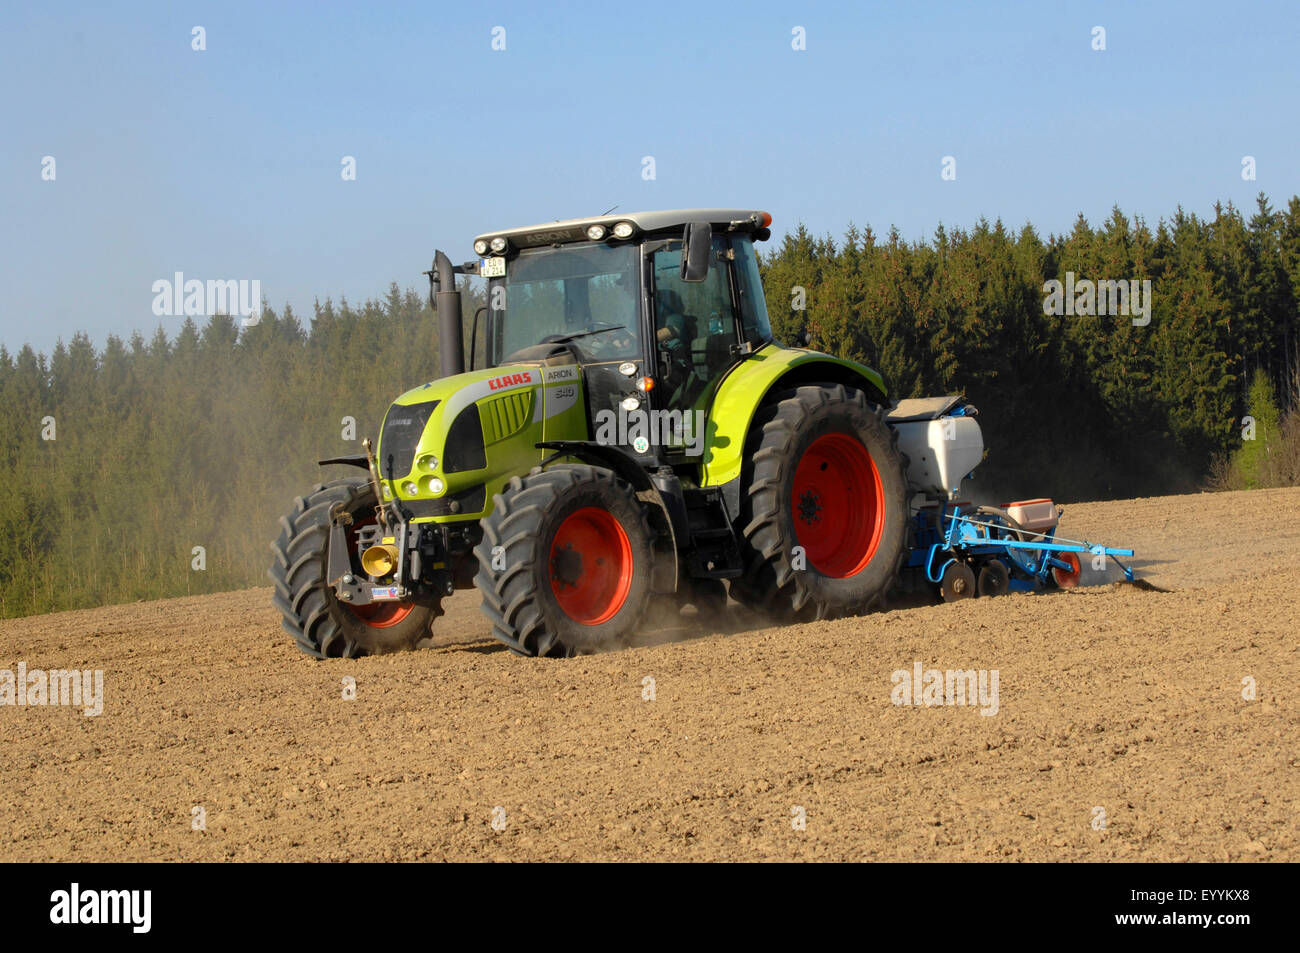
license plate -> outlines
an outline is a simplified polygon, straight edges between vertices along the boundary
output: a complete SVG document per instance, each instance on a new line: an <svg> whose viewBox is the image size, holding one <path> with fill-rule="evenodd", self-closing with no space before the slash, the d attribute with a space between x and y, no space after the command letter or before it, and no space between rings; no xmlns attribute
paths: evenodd
<svg viewBox="0 0 1300 953"><path fill-rule="evenodd" d="M504 277L506 273L506 259L503 257L491 257L480 259L480 276L485 278Z"/></svg>

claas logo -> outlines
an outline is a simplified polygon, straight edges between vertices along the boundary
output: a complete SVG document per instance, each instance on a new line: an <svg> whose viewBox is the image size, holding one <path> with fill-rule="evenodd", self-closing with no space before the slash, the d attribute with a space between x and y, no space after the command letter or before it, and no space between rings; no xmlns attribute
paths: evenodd
<svg viewBox="0 0 1300 953"><path fill-rule="evenodd" d="M516 373L489 380L489 386L490 390L495 390L522 384L532 384L531 373Z"/></svg>

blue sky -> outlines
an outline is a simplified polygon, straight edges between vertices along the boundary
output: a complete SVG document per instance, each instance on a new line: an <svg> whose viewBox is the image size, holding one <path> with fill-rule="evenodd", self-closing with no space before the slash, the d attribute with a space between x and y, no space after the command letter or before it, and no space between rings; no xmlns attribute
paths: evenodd
<svg viewBox="0 0 1300 953"><path fill-rule="evenodd" d="M44 351L82 329L99 345L108 333L176 331L182 319L153 315L151 283L181 270L188 278L257 278L270 303L309 316L313 297L380 297L392 281L419 289L435 247L464 261L476 232L605 211L731 205L769 209L777 236L802 221L817 234L841 235L849 222L922 240L941 223L968 227L980 216L1064 232L1079 212L1098 222L1115 203L1154 222L1178 206L1208 215L1217 199L1248 206L1262 189L1279 205L1300 189L1300 128L1296 116L1300 14L1293 3L1040 2L1034 3L430 4L7 4L0 40L0 341L12 351L28 341ZM1257 181L1240 177L1244 155L1257 159ZM355 182L339 175L345 154L356 157ZM1106 51L1091 49L1093 26L1106 29ZM939 176L945 155L956 157L956 180ZM206 30L206 51L190 49L195 25ZM55 181L40 178L46 155L55 157ZM493 27L505 28L505 51L492 50ZM642 179L643 156L654 156L656 179ZM806 32L806 51L791 49L796 25Z"/></svg>

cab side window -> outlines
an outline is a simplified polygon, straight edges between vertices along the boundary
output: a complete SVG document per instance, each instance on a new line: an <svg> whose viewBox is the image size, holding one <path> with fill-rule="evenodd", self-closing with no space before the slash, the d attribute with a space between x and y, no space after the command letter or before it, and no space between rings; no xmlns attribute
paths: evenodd
<svg viewBox="0 0 1300 953"><path fill-rule="evenodd" d="M685 410L705 403L714 383L734 362L733 348L737 341L729 272L724 255L728 247L728 239L716 236L713 241L714 253L706 281L690 284L680 280L681 242L674 242L653 255L655 299L655 345L658 352L663 400L665 408Z"/></svg>
<svg viewBox="0 0 1300 953"><path fill-rule="evenodd" d="M758 263L757 253L751 238L738 236L732 238L737 285L741 312L743 337L746 342L766 342L772 340L772 335Z"/></svg>

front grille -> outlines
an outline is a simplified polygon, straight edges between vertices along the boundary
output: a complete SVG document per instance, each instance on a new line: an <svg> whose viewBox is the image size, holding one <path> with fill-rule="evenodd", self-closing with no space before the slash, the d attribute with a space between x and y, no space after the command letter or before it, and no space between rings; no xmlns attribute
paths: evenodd
<svg viewBox="0 0 1300 953"><path fill-rule="evenodd" d="M418 404L406 405L393 404L388 410L381 430L378 463L382 476L390 479L402 477L409 473L413 466L414 454L429 418L440 401L436 400Z"/></svg>

